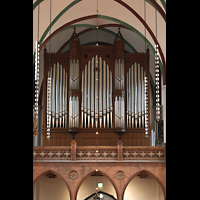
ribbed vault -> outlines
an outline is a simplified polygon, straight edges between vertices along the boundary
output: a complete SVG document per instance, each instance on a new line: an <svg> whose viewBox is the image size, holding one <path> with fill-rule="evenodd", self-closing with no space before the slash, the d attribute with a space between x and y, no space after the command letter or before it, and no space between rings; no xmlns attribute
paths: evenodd
<svg viewBox="0 0 200 200"><path fill-rule="evenodd" d="M51 24L50 21L50 0L33 0L33 57L34 55L35 41L39 40L41 46L40 50L42 50L45 45L48 51L49 45L49 41L51 41L51 52L64 52L68 50L68 43L75 26L80 39L81 44L89 44L97 41L104 43L112 43L119 27L121 27L121 32L125 40L125 50L131 52L145 52L145 34L146 36L146 43L150 49L150 70L151 74L154 74L154 63L155 43L157 38L159 46L160 62L160 67L162 75L163 84L166 84L166 0L140 0L142 1L134 0L92 0L52 0L51 17ZM96 26L99 25L98 34L98 39L97 34ZM39 8L39 27L38 24L38 6ZM97 2L98 4L98 15L97 12ZM156 11L157 13L157 22L156 19ZM51 28L51 36L50 33L50 26ZM39 32L39 38L38 37L38 30ZM146 15L146 21L145 18L145 13ZM145 32L145 27L146 29L146 35Z"/></svg>

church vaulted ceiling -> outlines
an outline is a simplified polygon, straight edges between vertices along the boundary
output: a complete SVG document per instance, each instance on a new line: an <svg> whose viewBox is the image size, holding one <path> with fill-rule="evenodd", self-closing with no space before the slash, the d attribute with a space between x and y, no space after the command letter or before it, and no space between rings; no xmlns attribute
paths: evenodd
<svg viewBox="0 0 200 200"><path fill-rule="evenodd" d="M145 52L145 34L146 36L146 43L150 49L150 70L153 77L154 75L154 65L155 43L157 38L159 46L160 62L160 68L161 70L163 83L165 84L166 68L166 0L106 0L51 0L52 4L51 9L51 21L50 18L50 0L33 0L33 56L35 49L35 41L40 40L40 50L43 50L45 46L49 52L49 43L51 40L51 52L67 52L69 49L69 40L75 27L80 40L81 45L88 44L93 44L97 42L97 40L103 44L113 44L114 39L119 27L121 27L121 32L125 40L125 50L129 52ZM38 5L39 7L39 26L38 23ZM156 22L157 24L157 32L156 29ZM98 24L98 31L96 27ZM38 26L39 28L39 35L38 32Z"/></svg>

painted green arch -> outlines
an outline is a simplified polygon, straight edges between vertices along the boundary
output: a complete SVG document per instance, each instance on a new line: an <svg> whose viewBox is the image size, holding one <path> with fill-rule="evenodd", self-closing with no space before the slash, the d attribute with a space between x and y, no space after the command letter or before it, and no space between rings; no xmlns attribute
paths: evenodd
<svg viewBox="0 0 200 200"><path fill-rule="evenodd" d="M33 5L33 10L43 1L45 0L36 0L36 1ZM165 10L166 12L166 4L164 0L160 0ZM144 0L151 5L151 6L155 8L153 4L148 0ZM81 1L82 1L83 0L81 0Z"/></svg>

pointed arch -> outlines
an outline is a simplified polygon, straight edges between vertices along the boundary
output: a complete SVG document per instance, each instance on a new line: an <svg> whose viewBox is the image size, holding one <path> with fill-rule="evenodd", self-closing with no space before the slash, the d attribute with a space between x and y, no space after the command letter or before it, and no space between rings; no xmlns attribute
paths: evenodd
<svg viewBox="0 0 200 200"><path fill-rule="evenodd" d="M77 189L75 193L75 196L78 197L78 193L81 186L84 181L92 175L96 174L97 173L102 175L106 177L111 183L115 190L115 191L117 198L118 199L119 199L119 195L117 189L117 188L111 177L109 177L109 175L104 172L103 172L100 170L96 171L93 171L85 175L79 183Z"/></svg>
<svg viewBox="0 0 200 200"><path fill-rule="evenodd" d="M33 181L33 188L37 182L44 176L50 173L51 173L57 176L64 182L67 187L68 191L69 191L70 199L72 198L71 192L69 188L70 188L69 185L69 184L64 177L61 176L63 175L61 175L57 172L53 170L48 170L44 172L43 172L36 177Z"/></svg>
<svg viewBox="0 0 200 200"><path fill-rule="evenodd" d="M130 182L138 175L142 173L145 173L153 178L160 186L162 190L164 195L164 199L166 199L166 189L164 185L160 179L154 174L153 173L148 171L149 170L140 170L138 171L131 176L130 177L125 185L125 186L122 193L123 197L124 197L125 192Z"/></svg>

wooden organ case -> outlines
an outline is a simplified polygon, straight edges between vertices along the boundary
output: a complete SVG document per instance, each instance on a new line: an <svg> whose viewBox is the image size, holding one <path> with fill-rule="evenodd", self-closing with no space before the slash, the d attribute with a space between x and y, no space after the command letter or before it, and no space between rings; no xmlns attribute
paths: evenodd
<svg viewBox="0 0 200 200"><path fill-rule="evenodd" d="M114 41L114 45L95 45L91 46L85 45L81 45L78 37L74 29L69 43L70 49L68 53L49 53L44 48L43 109L43 146L69 146L74 138L78 146L116 146L120 138L125 146L150 146L150 130L147 138L145 135L145 116L144 112L145 104L145 98L144 77L148 76L148 89L149 87L149 49L144 53L129 53L124 51L124 39L119 30ZM51 77L51 86L50 139L47 139L47 77ZM148 105L148 120L150 123L150 110ZM149 100L149 88L148 90L148 102ZM50 57L50 68L49 65L49 55Z"/></svg>

